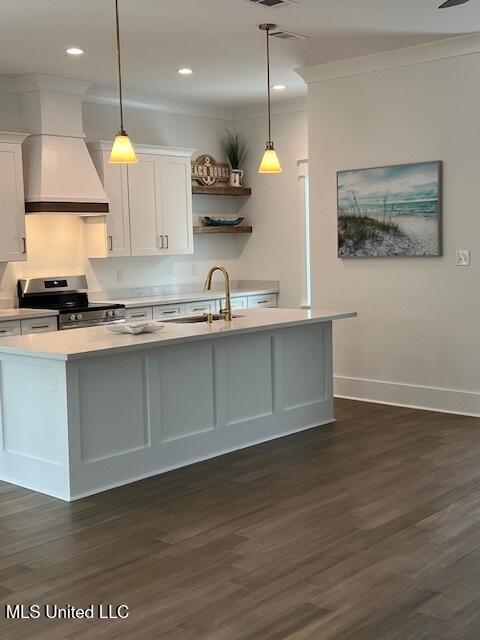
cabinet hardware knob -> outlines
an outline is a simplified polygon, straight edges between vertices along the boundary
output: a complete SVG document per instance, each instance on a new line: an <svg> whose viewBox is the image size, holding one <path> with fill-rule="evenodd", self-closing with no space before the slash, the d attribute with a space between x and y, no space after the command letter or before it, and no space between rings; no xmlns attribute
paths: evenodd
<svg viewBox="0 0 480 640"><path fill-rule="evenodd" d="M26 237L22 237L22 253L25 254L27 253Z"/></svg>
<svg viewBox="0 0 480 640"><path fill-rule="evenodd" d="M160 249L164 249L164 237L163 235L159 235L158 237L159 247Z"/></svg>
<svg viewBox="0 0 480 640"><path fill-rule="evenodd" d="M166 243L165 249L168 249L169 247L169 236L167 235L165 235Z"/></svg>
<svg viewBox="0 0 480 640"><path fill-rule="evenodd" d="M109 251L113 251L113 236L111 235L108 236L109 240Z"/></svg>

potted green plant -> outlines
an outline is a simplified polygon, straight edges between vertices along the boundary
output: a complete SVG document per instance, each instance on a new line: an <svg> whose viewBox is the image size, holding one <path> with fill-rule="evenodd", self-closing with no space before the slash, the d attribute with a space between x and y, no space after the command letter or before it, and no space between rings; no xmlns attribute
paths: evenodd
<svg viewBox="0 0 480 640"><path fill-rule="evenodd" d="M247 155L247 149L245 136L226 130L226 134L222 144L224 152L231 167L230 182L231 187L241 187L244 172L243 169Z"/></svg>

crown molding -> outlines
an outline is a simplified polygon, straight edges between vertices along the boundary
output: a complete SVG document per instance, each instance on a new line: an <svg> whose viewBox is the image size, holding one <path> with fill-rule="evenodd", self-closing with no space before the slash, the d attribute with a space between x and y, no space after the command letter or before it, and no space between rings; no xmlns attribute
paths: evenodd
<svg viewBox="0 0 480 640"><path fill-rule="evenodd" d="M187 116L223 120L230 122L234 119L234 109L229 107L223 107L220 105L198 104L180 101L175 101L161 97L151 96L146 97L126 95L123 101L125 107L135 109L156 111L167 114L183 115ZM109 94L99 90L92 89L83 97L82 101L88 103L118 107L118 96Z"/></svg>
<svg viewBox="0 0 480 640"><path fill-rule="evenodd" d="M83 96L91 85L91 82L89 82L44 74L31 73L19 75L16 78L17 89L19 93L26 93L36 91L43 91L59 93L63 93L71 95Z"/></svg>
<svg viewBox="0 0 480 640"><path fill-rule="evenodd" d="M135 151L142 154L166 156L174 156L179 157L190 158L198 150L193 148L179 147L168 147L159 145L141 144L135 143ZM103 140L86 143L90 151L99 151L110 152L114 141L106 141Z"/></svg>
<svg viewBox="0 0 480 640"><path fill-rule="evenodd" d="M161 113L220 120L230 123L238 121L262 117L266 116L266 106L264 101L240 107L236 107L180 101L153 95L147 96L135 95L125 95L124 100L124 106L133 109L157 111ZM24 74L14 77L0 76L0 92L19 94L25 92L36 90L42 90L73 93L82 97L82 102L108 106L118 107L118 96L93 86L88 82L74 80L42 74ZM275 100L272 104L272 114L277 115L305 111L307 107L307 96L302 96L294 98Z"/></svg>
<svg viewBox="0 0 480 640"><path fill-rule="evenodd" d="M299 75L304 79L307 84L376 72L384 70L405 67L445 59L480 53L480 32L472 34L447 38L395 50L351 58L304 67L296 70Z"/></svg>
<svg viewBox="0 0 480 640"><path fill-rule="evenodd" d="M304 97L294 98L272 103L271 115L279 115L297 112L303 112L307 110L307 98L305 95ZM240 107L235 110L234 117L234 121L240 121L264 117L267 115L265 102L264 103L247 106Z"/></svg>

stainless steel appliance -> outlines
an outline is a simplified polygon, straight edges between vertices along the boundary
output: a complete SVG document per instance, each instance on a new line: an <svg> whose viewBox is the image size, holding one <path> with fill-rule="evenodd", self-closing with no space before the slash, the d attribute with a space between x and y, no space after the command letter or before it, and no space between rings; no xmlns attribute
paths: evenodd
<svg viewBox="0 0 480 640"><path fill-rule="evenodd" d="M125 309L124 305L113 303L90 303L88 299L87 286L87 280L85 275L42 278L34 278L17 281L19 305L22 308L51 309L59 311L58 326L60 330L116 323L125 321Z"/></svg>

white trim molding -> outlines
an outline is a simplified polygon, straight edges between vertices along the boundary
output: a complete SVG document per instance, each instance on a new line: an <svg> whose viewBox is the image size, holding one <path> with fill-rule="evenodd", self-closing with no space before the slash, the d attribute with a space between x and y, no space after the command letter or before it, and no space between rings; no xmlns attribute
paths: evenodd
<svg viewBox="0 0 480 640"><path fill-rule="evenodd" d="M180 147L169 147L157 145L141 144L135 144L135 149L136 153L153 155L181 157L190 158L195 153L196 149ZM105 141L101 141L87 142L88 148L92 151L110 151L114 141Z"/></svg>
<svg viewBox="0 0 480 640"><path fill-rule="evenodd" d="M306 95L302 97L287 99L272 103L272 115L275 116L299 112L306 112L308 104ZM234 110L232 119L236 122L259 118L266 117L266 107L264 103L257 103L252 105L245 105Z"/></svg>
<svg viewBox="0 0 480 640"><path fill-rule="evenodd" d="M307 84L365 74L390 69L410 66L450 58L480 53L480 32L472 34L442 39L400 49L335 61L305 67L295 70L304 79Z"/></svg>
<svg viewBox="0 0 480 640"><path fill-rule="evenodd" d="M335 397L403 407L476 417L480 417L480 392L434 387L429 387L386 381L340 376L334 376L334 393Z"/></svg>

